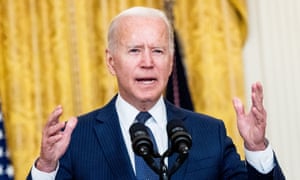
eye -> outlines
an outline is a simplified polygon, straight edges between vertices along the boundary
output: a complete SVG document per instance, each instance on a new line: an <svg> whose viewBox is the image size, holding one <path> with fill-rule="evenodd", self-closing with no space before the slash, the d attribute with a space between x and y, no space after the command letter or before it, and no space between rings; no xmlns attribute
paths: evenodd
<svg viewBox="0 0 300 180"><path fill-rule="evenodd" d="M140 52L140 49L136 48L131 48L133 49L129 49L129 53L132 54L136 54Z"/></svg>
<svg viewBox="0 0 300 180"><path fill-rule="evenodd" d="M154 49L152 52L155 54L163 54L165 52L161 49Z"/></svg>

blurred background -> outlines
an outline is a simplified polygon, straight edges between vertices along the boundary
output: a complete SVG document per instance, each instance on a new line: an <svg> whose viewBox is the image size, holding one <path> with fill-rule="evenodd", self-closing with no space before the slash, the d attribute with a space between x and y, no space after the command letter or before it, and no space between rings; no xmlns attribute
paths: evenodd
<svg viewBox="0 0 300 180"><path fill-rule="evenodd" d="M104 61L107 29L111 18L124 9L134 6L145 6L158 8L166 12L173 23L178 40L177 45L180 54L175 58L179 67L175 67L175 77L186 77L182 79L172 79L174 83L165 90L178 95L175 91L186 85L184 92L178 91L180 95L190 94L193 109L198 112L209 114L224 120L229 134L233 139L242 157L244 156L242 142L237 132L235 115L231 100L236 96L243 100L248 111L251 100L250 90L252 82L261 81L265 91L265 104L268 114L267 136L288 179L297 179L297 163L300 159L299 154L300 120L299 116L300 86L299 82L300 54L300 11L300 2L293 0L280 1L276 0L197 0L191 1L173 0L50 0L0 0L0 99L2 106L2 115L0 114L0 150L0 165L3 170L0 174L0 178L21 180L25 178L39 154L42 130L49 114L58 103L64 106L62 121L74 115L79 115L100 107L110 100L117 92L116 80L108 72ZM171 101L184 107L176 95Z"/></svg>
<svg viewBox="0 0 300 180"><path fill-rule="evenodd" d="M300 143L299 139L300 135L300 70L300 10L300 1L294 0L287 0L283 1L277 0L248 0L247 4L248 16L248 39L243 51L244 55L243 61L244 63L245 85L247 94L246 97L250 97L250 84L254 81L259 80L263 83L265 96L264 101L268 114L267 135L277 155L287 179L299 179L298 165L300 158Z"/></svg>

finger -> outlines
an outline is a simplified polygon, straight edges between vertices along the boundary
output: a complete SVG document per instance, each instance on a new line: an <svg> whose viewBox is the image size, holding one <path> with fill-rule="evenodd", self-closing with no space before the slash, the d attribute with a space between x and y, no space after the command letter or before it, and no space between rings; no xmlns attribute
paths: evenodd
<svg viewBox="0 0 300 180"><path fill-rule="evenodd" d="M253 92L252 93L251 97L252 101L252 106L257 108L258 110L262 111L263 109L263 101L262 96L259 95L259 93L257 93L257 90Z"/></svg>
<svg viewBox="0 0 300 180"><path fill-rule="evenodd" d="M263 100L263 88L261 83L259 82L257 82L253 84L252 89L252 93L255 93L257 96L259 101L262 102Z"/></svg>
<svg viewBox="0 0 300 180"><path fill-rule="evenodd" d="M63 133L61 132L59 133L58 133L55 135L51 136L47 138L46 143L49 147L51 147L56 143L62 139L63 135Z"/></svg>
<svg viewBox="0 0 300 180"><path fill-rule="evenodd" d="M50 126L55 124L59 122L59 118L62 114L63 113L63 109L61 105L58 105L53 111L50 115L48 119L48 121L46 125L46 126Z"/></svg>
<svg viewBox="0 0 300 180"><path fill-rule="evenodd" d="M252 110L253 114L255 117L257 123L260 124L265 124L266 122L266 115L265 111L263 112L260 111L256 108L254 107L250 110Z"/></svg>
<svg viewBox="0 0 300 180"><path fill-rule="evenodd" d="M252 90L251 98L252 102L252 106L255 107L259 106L259 99L257 98L257 94L253 91Z"/></svg>
<svg viewBox="0 0 300 180"><path fill-rule="evenodd" d="M62 132L64 132L64 136L70 136L75 128L77 124L78 121L77 118L73 117L69 119L65 125L64 131Z"/></svg>
<svg viewBox="0 0 300 180"><path fill-rule="evenodd" d="M46 136L51 136L60 132L65 126L65 122L59 122L61 123L57 123L51 126L47 126L45 129Z"/></svg>
<svg viewBox="0 0 300 180"><path fill-rule="evenodd" d="M263 88L261 83L260 82L256 82L256 86L257 92L260 96L261 94L261 99L263 96Z"/></svg>

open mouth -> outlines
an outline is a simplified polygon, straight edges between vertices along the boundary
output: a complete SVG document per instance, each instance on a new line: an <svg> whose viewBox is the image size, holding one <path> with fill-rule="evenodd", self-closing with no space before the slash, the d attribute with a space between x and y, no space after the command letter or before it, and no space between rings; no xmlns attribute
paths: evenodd
<svg viewBox="0 0 300 180"><path fill-rule="evenodd" d="M135 80L139 83L146 84L151 84L157 80L154 78L138 78Z"/></svg>

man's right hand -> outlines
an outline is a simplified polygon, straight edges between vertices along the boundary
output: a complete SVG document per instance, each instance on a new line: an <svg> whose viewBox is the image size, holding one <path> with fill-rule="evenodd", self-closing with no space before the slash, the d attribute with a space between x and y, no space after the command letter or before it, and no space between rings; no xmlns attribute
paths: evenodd
<svg viewBox="0 0 300 180"><path fill-rule="evenodd" d="M73 131L76 126L78 120L74 117L70 118L67 122L59 122L59 117L62 115L63 111L61 104L54 109L54 110L50 115L47 123L43 130L42 138L42 142L40 156L37 161L36 164L36 168L41 171L46 172L53 172L56 168L58 161L63 154L65 153L68 146L70 142L71 135Z"/></svg>

